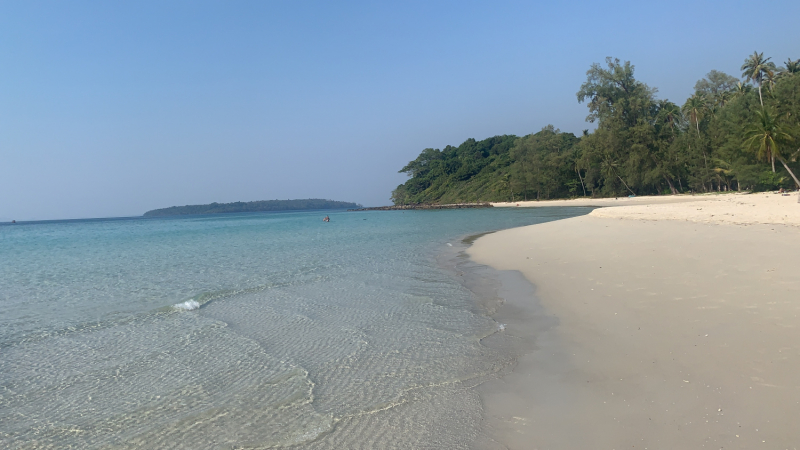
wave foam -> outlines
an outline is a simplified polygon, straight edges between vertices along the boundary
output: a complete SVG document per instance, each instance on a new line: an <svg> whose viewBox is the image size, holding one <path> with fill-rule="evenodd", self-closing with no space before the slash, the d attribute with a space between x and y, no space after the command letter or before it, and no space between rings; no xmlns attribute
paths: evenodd
<svg viewBox="0 0 800 450"><path fill-rule="evenodd" d="M189 311L197 309L200 307L200 303L194 300L187 300L187 301L173 305L173 308L180 310Z"/></svg>

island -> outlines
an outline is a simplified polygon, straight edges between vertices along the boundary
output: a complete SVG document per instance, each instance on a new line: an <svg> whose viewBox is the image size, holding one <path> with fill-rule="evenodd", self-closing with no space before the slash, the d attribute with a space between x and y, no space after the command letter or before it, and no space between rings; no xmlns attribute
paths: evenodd
<svg viewBox="0 0 800 450"><path fill-rule="evenodd" d="M192 215L209 214L278 211L318 210L329 209L347 209L362 208L361 204L323 199L295 199L293 200L269 200L245 202L217 203L198 205L175 206L148 211L142 216L149 217L159 217L181 215Z"/></svg>

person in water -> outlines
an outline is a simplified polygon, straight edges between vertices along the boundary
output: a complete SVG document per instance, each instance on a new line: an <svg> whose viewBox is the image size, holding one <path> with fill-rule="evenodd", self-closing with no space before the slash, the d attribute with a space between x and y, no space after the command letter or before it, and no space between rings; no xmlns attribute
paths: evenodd
<svg viewBox="0 0 800 450"><path fill-rule="evenodd" d="M330 222L330 220L329 216L326 215L324 219L322 220L325 222Z"/></svg>

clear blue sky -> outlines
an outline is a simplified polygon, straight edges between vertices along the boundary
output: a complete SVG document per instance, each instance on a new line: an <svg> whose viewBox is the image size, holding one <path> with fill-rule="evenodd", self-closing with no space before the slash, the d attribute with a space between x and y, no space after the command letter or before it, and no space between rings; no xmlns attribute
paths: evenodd
<svg viewBox="0 0 800 450"><path fill-rule="evenodd" d="M610 55L634 63L637 78L659 89L659 96L681 103L691 94L695 82L713 68L737 76L743 59L757 49L782 64L788 57L800 58L800 2L609 1L603 2L452 2L152 1L0 1L0 220L16 220L138 215L152 208L199 203L318 197L379 205L388 204L391 190L406 179L398 170L427 146L436 148L500 134L529 134L548 124L579 134L585 127L586 106L577 103L575 95L590 65Z"/></svg>

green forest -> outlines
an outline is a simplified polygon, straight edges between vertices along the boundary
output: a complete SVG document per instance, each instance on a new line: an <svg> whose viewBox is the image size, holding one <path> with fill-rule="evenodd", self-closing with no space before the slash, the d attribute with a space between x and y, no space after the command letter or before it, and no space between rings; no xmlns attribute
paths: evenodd
<svg viewBox="0 0 800 450"><path fill-rule="evenodd" d="M634 77L634 65L607 57L604 64L593 64L587 72L587 78L577 93L577 101L588 106L587 122L597 124L593 133L586 130L579 136L562 132L551 124L528 136L503 135L482 140L468 139L457 147L447 146L443 150L427 148L414 160L401 169L410 178L391 193L394 204L446 203L488 201L512 201L582 197L607 197L750 190L758 191L800 187L798 156L800 152L800 60L789 59L780 66L761 53L756 52L746 58L741 68L741 79L714 69L695 84L695 93L680 105L656 96L657 90Z"/></svg>
<svg viewBox="0 0 800 450"><path fill-rule="evenodd" d="M199 205L176 206L148 211L143 216L150 217L156 217L180 215L231 213L273 211L310 210L335 209L351 209L360 208L361 204L321 199L297 199L293 200L272 200L245 202L221 203L215 203Z"/></svg>

